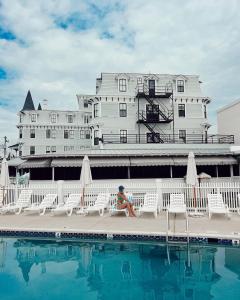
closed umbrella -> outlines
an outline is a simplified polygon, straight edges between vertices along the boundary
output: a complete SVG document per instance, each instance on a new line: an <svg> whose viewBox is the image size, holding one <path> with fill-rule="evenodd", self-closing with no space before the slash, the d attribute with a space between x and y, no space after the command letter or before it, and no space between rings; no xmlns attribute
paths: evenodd
<svg viewBox="0 0 240 300"><path fill-rule="evenodd" d="M8 164L6 158L3 158L1 165L0 183L0 187L2 191L2 197L0 198L0 202L5 202L4 201L5 195L5 189L10 183L9 175ZM0 203L1 204L3 203Z"/></svg>
<svg viewBox="0 0 240 300"><path fill-rule="evenodd" d="M84 204L84 198L85 188L92 183L92 176L91 171L90 162L87 155L86 154L83 160L82 166L80 179L80 183L82 190L82 198L81 202L82 208L83 210Z"/></svg>
<svg viewBox="0 0 240 300"><path fill-rule="evenodd" d="M189 152L188 159L187 169L186 182L189 185L193 187L194 201L194 205L196 210L196 188L198 185L198 180L196 164L194 154L193 152Z"/></svg>

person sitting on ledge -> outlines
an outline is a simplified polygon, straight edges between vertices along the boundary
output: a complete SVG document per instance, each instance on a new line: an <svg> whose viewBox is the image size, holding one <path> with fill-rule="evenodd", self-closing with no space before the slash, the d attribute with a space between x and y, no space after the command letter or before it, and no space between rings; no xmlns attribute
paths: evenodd
<svg viewBox="0 0 240 300"><path fill-rule="evenodd" d="M129 201L127 197L124 193L124 188L123 186L119 186L119 191L117 195L118 200L117 201L117 208L120 209L127 209L130 217L136 217L136 215L133 208L132 204Z"/></svg>

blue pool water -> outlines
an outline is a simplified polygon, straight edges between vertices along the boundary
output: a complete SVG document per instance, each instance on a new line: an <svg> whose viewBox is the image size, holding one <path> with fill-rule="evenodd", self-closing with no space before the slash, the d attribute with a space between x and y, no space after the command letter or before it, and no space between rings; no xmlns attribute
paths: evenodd
<svg viewBox="0 0 240 300"><path fill-rule="evenodd" d="M64 242L20 239L0 239L0 299L6 300L10 299L27 300L49 299L53 300L98 299L104 300L133 299L140 300L175 299L240 299L240 248L216 246L183 245L145 244L90 242Z"/></svg>

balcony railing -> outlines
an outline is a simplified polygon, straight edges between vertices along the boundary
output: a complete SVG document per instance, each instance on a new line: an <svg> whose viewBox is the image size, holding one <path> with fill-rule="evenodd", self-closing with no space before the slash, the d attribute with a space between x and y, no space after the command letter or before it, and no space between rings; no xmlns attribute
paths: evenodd
<svg viewBox="0 0 240 300"><path fill-rule="evenodd" d="M234 135L221 135L213 134L215 135L195 134L188 134L184 137L180 137L176 133L175 135L171 134L160 134L160 139L151 139L145 134L127 134L124 139L118 134L103 134L102 139L103 144L140 144L155 143L178 144L234 144Z"/></svg>
<svg viewBox="0 0 240 300"><path fill-rule="evenodd" d="M168 84L164 86L156 86L153 88L149 88L148 85L144 84L138 84L136 88L136 94L139 95L143 95L157 97L168 97L173 93L173 89L171 84Z"/></svg>

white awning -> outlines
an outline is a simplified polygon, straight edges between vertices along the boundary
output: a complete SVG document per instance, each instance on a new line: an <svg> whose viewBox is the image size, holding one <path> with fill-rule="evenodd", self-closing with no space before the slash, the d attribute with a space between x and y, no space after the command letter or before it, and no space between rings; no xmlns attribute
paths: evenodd
<svg viewBox="0 0 240 300"><path fill-rule="evenodd" d="M90 165L92 167L111 167L118 166L116 167L125 166L130 166L130 163L128 158L124 158L106 157L98 157L100 158L93 157L89 157ZM57 159L53 159L51 165L53 167L81 167L83 159L81 158L59 158Z"/></svg>
<svg viewBox="0 0 240 300"><path fill-rule="evenodd" d="M212 156L210 157L196 157L195 160L196 161L196 165L230 165L237 164L237 160L235 158L231 157L226 157L228 156L222 157L218 156L214 157ZM183 157L185 158L173 158L174 164L176 166L183 166L187 165L187 158Z"/></svg>
<svg viewBox="0 0 240 300"><path fill-rule="evenodd" d="M91 157L89 158L91 167L112 167L116 166L119 167L124 166L122 167L130 166L130 162L128 156L127 158L121 157L107 157L109 158L104 157L96 158Z"/></svg>
<svg viewBox="0 0 240 300"><path fill-rule="evenodd" d="M83 158L57 158L52 160L51 167L81 167L82 165Z"/></svg>
<svg viewBox="0 0 240 300"><path fill-rule="evenodd" d="M22 164L18 167L22 169L37 168L46 168L50 167L51 159L30 159L32 160L28 160L22 163Z"/></svg>
<svg viewBox="0 0 240 300"><path fill-rule="evenodd" d="M161 157L143 157L139 158L130 158L131 166L167 166L172 165L174 164L173 159L169 158Z"/></svg>

